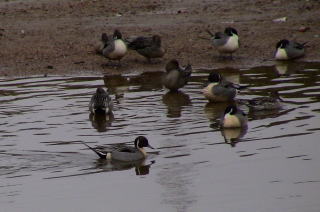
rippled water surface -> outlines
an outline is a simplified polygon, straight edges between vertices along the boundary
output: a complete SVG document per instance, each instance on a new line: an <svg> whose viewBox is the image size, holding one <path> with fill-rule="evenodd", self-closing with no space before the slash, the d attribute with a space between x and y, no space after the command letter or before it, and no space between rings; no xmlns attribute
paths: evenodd
<svg viewBox="0 0 320 212"><path fill-rule="evenodd" d="M178 93L168 93L161 85L162 72L137 75L94 77L63 77L57 76L20 78L16 79L0 78L0 195L1 211L182 211L220 211L299 212L304 211L315 212L320 210L320 114L320 63L278 65L274 67L262 67L245 70L217 70L233 82L250 85L250 90L241 91L237 98L246 99L266 95L271 90L278 90L284 102L281 110L264 113L249 113L249 126L247 131L241 130L221 131L218 126L219 119L227 104L209 104L200 93L209 71L203 70L194 70L190 83ZM80 141L84 141L93 146L103 146L132 141L137 135L145 135L156 149L151 151L146 161L134 163L117 163L98 160L95 154L84 146ZM97 86L108 87L114 101L114 116L105 119L89 116L88 103Z"/></svg>

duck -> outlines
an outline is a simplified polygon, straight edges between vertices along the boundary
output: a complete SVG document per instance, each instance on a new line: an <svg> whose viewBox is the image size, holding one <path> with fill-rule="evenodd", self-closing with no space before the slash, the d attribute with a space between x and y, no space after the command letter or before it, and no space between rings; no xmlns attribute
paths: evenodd
<svg viewBox="0 0 320 212"><path fill-rule="evenodd" d="M251 109L249 110L257 111L276 110L281 109L282 105L281 102L283 101L279 95L278 91L271 91L270 93L269 91L269 96L263 97L259 97L248 100L240 100L239 104L244 104L248 106Z"/></svg>
<svg viewBox="0 0 320 212"><path fill-rule="evenodd" d="M134 141L134 147L130 146L123 146L112 151L108 152L101 151L91 147L84 142L82 142L83 144L96 153L99 157L101 159L113 160L126 162L144 160L147 156L147 154L143 147L147 147L153 149L155 149L149 143L147 138L143 136L138 136Z"/></svg>
<svg viewBox="0 0 320 212"><path fill-rule="evenodd" d="M239 40L238 33L236 29L231 27L226 27L228 28L225 28L224 32L217 32L214 34L208 30L206 31L210 34L212 41L213 46L217 49L220 54L230 54L230 55L232 59L232 54L239 49Z"/></svg>
<svg viewBox="0 0 320 212"><path fill-rule="evenodd" d="M93 114L112 114L113 107L113 103L112 100L107 91L105 91L102 87L98 87L96 90L96 92L91 98L89 105L89 111Z"/></svg>
<svg viewBox="0 0 320 212"><path fill-rule="evenodd" d="M165 53L165 49L161 47L161 37L158 35L153 35L152 37L148 37L140 36L132 38L127 40L128 46L129 49L134 50L147 59L150 64L152 58L161 58L163 57Z"/></svg>
<svg viewBox="0 0 320 212"><path fill-rule="evenodd" d="M102 51L102 55L111 60L118 60L118 61L120 65L120 60L126 55L127 51L127 46L123 39L122 40L122 35L120 31L117 28L114 32L112 37L108 37L106 33L103 33L101 37L101 39L104 45Z"/></svg>
<svg viewBox="0 0 320 212"><path fill-rule="evenodd" d="M246 128L247 126L247 120L248 122L247 116L241 109L234 105L229 105L225 110L224 115L222 120L221 125L223 128Z"/></svg>
<svg viewBox="0 0 320 212"><path fill-rule="evenodd" d="M174 92L183 87L187 84L190 78L192 71L192 67L189 63L186 67L181 67L176 59L172 59L167 63L165 68L166 70L166 74L163 81L164 86L171 91Z"/></svg>
<svg viewBox="0 0 320 212"><path fill-rule="evenodd" d="M284 40L280 40L276 45L276 51L274 56L276 60L291 60L303 57L305 53L305 45L307 42L301 44L294 41L290 41L286 39L282 39Z"/></svg>
<svg viewBox="0 0 320 212"><path fill-rule="evenodd" d="M211 72L208 77L208 82L207 86L203 89L203 93L206 99L207 99L211 102L225 102L232 101L235 97L237 93L237 91L248 87L249 86L242 86L231 82L224 79L221 74L220 74L216 72Z"/></svg>

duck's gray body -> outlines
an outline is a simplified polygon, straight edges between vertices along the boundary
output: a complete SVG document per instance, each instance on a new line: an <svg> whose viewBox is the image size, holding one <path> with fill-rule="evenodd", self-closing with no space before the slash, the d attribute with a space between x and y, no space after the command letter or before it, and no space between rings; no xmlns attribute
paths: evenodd
<svg viewBox="0 0 320 212"><path fill-rule="evenodd" d="M192 68L190 64L189 64L184 68L180 67L178 61L176 60L171 60L166 66L166 74L163 81L164 86L171 91L176 91L186 85L188 82L192 72Z"/></svg>
<svg viewBox="0 0 320 212"><path fill-rule="evenodd" d="M126 55L127 51L127 47L125 43L122 39L122 36L120 32L121 31L115 30L111 40L105 33L103 34L102 35L102 41L104 44L104 46L102 50L102 55L111 60L117 60L119 61Z"/></svg>
<svg viewBox="0 0 320 212"><path fill-rule="evenodd" d="M233 105L231 105L226 108L223 119L222 118L221 126L224 128L236 128L247 127L247 122L248 120L246 114L241 110L235 106Z"/></svg>
<svg viewBox="0 0 320 212"><path fill-rule="evenodd" d="M99 114L97 113L106 114L111 114L113 109L113 103L111 98L107 92L102 88L97 88L96 92L91 98L89 105L89 111L94 114Z"/></svg>
<svg viewBox="0 0 320 212"><path fill-rule="evenodd" d="M149 145L147 138L143 136L139 136L135 139L134 143L134 147L126 146L121 147L113 150L111 151L103 151L97 150L89 146L85 143L82 143L92 150L102 159L114 160L127 162L134 161L142 160L146 158L147 154L144 149L143 147L148 147L153 149L153 147Z"/></svg>
<svg viewBox="0 0 320 212"><path fill-rule="evenodd" d="M110 156L106 156L113 160L126 161L135 161L144 159L146 157L146 153L143 151L134 147L127 146L116 150L112 151Z"/></svg>
<svg viewBox="0 0 320 212"><path fill-rule="evenodd" d="M145 37L141 36L129 39L128 40L128 48L136 51L141 55L145 57L149 60L153 58L161 58L165 54L165 50L162 48L161 44L161 40L160 36L156 35L155 35L151 37Z"/></svg>
<svg viewBox="0 0 320 212"><path fill-rule="evenodd" d="M304 56L305 52L304 48L305 44L306 43L302 44L292 41L289 41L284 39L278 42L276 47L275 58L277 60L290 60L299 58Z"/></svg>
<svg viewBox="0 0 320 212"><path fill-rule="evenodd" d="M237 93L237 90L248 87L246 86L241 86L228 81L224 79L223 78L220 74L213 72L211 72L208 78L208 82L207 86L203 89L203 93L205 97L206 98L211 102L225 102L232 101L235 97Z"/></svg>

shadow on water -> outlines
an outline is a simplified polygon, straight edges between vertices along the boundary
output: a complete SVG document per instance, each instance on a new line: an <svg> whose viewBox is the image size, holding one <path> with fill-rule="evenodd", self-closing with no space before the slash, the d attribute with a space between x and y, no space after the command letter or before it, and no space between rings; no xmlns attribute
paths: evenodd
<svg viewBox="0 0 320 212"><path fill-rule="evenodd" d="M93 196L83 196L77 204L82 209L88 201L94 205L100 205L93 200L101 196L106 197L114 207L130 211L130 207L119 203L116 197L124 198L135 203L145 198L151 198L154 205L146 206L146 210L157 208L162 211L210 211L213 205L220 211L245 211L271 207L276 211L287 211L288 205L306 211L319 202L314 198L320 195L318 187L320 179L319 166L319 138L320 63L278 63L271 67L260 67L243 70L220 69L215 71L222 73L227 79L236 83L251 85L248 89L241 91L237 98L247 100L257 97L268 96L270 91L278 91L283 100L283 106L280 110L253 112L247 109L249 121L247 129L220 129L220 121L228 103L208 103L201 92L210 70L195 70L189 83L178 92L172 93L163 88L162 83L164 72L146 73L139 75L113 75L101 77L37 77L10 79L0 78L0 202L9 211L16 211L23 206L29 206L30 211L37 211L28 204L33 201L34 187L53 192L46 195L39 204L47 202L53 197L62 195L61 205L69 205L70 196L65 196L69 190L58 186L59 183L72 184L72 191L77 194L88 190ZM132 141L139 135L146 136L157 149L149 155L145 161L126 163L99 160L93 152L85 148L79 141L83 141L93 146L106 147L113 145L132 145ZM108 89L114 102L114 113L110 116L95 116L89 114L88 104L95 89L101 86ZM108 190L117 187L111 194ZM305 208L298 206L303 201ZM96 182L99 186L91 188ZM17 203L22 205L14 208Z"/></svg>

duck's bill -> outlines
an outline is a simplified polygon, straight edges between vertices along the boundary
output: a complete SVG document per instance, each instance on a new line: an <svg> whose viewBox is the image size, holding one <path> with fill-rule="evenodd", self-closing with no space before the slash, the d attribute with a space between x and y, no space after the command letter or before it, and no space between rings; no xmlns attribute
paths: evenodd
<svg viewBox="0 0 320 212"><path fill-rule="evenodd" d="M152 147L149 143L148 148L154 149L156 148Z"/></svg>

